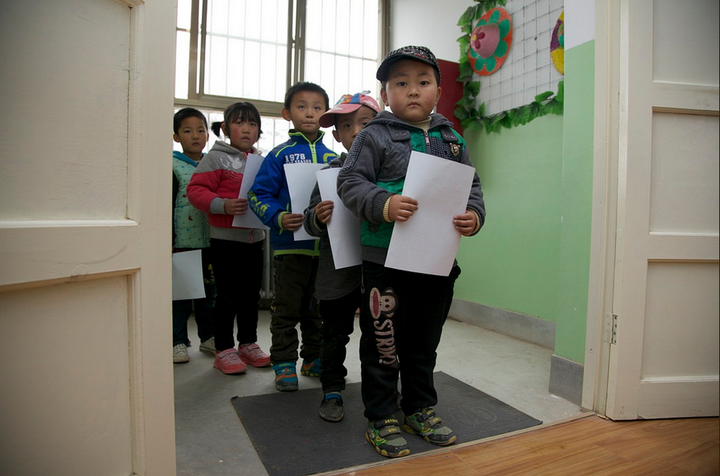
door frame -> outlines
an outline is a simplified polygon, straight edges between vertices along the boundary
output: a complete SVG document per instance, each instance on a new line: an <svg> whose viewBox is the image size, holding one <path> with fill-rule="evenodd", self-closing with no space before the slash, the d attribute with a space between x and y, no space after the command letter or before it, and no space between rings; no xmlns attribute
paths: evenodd
<svg viewBox="0 0 720 476"><path fill-rule="evenodd" d="M628 174L625 153L633 144L628 144L628 110L624 110L623 98L636 78L628 75L621 62L628 52L621 50L628 41L632 26L637 37L639 25L631 25L630 9L652 8L652 2L642 5L621 0L596 0L594 165L591 245L586 344L582 405L604 415L619 419L638 418L639 396L620 386L622 376L639 369L640 363L630 354L629 369L621 375L617 373L618 363L614 346L618 319L614 313L619 304L614 302L621 287L615 280L624 273L624 258L616 252L624 245L625 197ZM671 98L671 94L662 94L662 101L654 103L654 111L678 113L684 111L717 116L718 92L716 87L694 87L692 94L681 92L680 98ZM634 323L624 320L625 330L624 335L642 331ZM697 253L698 259L717 260L717 255ZM619 401L630 408L616 408ZM702 386L708 384L702 381L693 382ZM638 34L653 36L651 31ZM656 87L664 93L666 88ZM692 107L685 107L688 101ZM692 100L701 97L702 101ZM699 88L701 96L696 95Z"/></svg>

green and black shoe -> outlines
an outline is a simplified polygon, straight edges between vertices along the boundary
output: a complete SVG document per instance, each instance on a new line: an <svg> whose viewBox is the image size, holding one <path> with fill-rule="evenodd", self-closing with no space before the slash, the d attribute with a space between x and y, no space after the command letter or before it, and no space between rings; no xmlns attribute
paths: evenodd
<svg viewBox="0 0 720 476"><path fill-rule="evenodd" d="M389 418L369 422L365 436L368 442L370 442L379 454L386 457L399 457L409 455L410 451L408 447L407 442L402 435L399 425L399 421L391 417Z"/></svg>
<svg viewBox="0 0 720 476"><path fill-rule="evenodd" d="M445 446L453 444L456 440L456 436L451 429L443 425L441 419L435 415L434 411L430 406L417 411L411 415L406 415L404 420L403 429L410 434L417 434L430 443L440 446Z"/></svg>

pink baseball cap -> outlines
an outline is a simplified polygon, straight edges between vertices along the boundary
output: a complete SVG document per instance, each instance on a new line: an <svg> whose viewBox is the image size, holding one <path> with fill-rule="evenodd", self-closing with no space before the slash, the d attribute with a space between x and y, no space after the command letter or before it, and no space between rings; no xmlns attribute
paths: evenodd
<svg viewBox="0 0 720 476"><path fill-rule="evenodd" d="M380 113L380 108L375 99L368 95L371 92L366 90L352 95L346 94L342 96L334 106L323 114L319 120L319 125L324 128L328 128L334 126L335 122L335 118L333 116L337 114L348 114L353 112L360 108L363 105L368 107L377 113Z"/></svg>

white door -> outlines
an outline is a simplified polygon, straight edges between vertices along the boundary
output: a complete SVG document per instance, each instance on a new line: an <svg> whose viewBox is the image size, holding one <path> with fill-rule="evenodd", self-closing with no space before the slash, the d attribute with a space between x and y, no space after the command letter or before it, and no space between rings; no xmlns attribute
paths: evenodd
<svg viewBox="0 0 720 476"><path fill-rule="evenodd" d="M170 213L175 4L174 0L26 0L4 3L0 17L0 42L3 60L0 87L0 265L0 475L175 475L173 383L171 356L171 270Z"/></svg>
<svg viewBox="0 0 720 476"><path fill-rule="evenodd" d="M618 152L608 156L616 161L617 195L607 201L616 204L616 226L614 230L614 261L608 268L612 281L605 292L612 293L609 329L605 414L615 420L718 415L719 334L718 287L719 144L718 137L718 2L714 0L625 0L613 3L619 19L619 59L616 70L618 95L610 108L617 117L617 136L609 138Z"/></svg>

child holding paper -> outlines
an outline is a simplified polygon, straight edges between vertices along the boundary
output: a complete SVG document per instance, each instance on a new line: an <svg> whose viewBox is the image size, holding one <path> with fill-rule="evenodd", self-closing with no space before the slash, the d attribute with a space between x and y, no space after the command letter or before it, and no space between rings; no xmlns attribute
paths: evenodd
<svg viewBox="0 0 720 476"><path fill-rule="evenodd" d="M191 360L186 347L191 343L188 337L187 322L194 310L201 351L214 354L215 350L214 341L213 315L215 302L215 286L209 255L209 225L205 214L191 205L187 197L186 188L197 166L204 157L203 150L209 138L207 120L202 112L194 108L187 107L176 111L173 122L173 140L181 144L182 151L173 151L173 253L195 250L201 250L205 298L176 300L172 302L173 318L173 363L184 363Z"/></svg>
<svg viewBox="0 0 720 476"><path fill-rule="evenodd" d="M303 214L290 212L290 196L284 165L301 163L325 164L338 156L321 142L325 132L320 130L319 117L329 109L327 92L320 86L309 82L301 82L290 87L286 93L282 115L285 120L293 122L289 140L273 149L264 160L248 195L252 210L270 230L270 238L274 255L275 282L274 297L271 306L271 325L272 343L270 351L275 378L275 386L278 391L298 391L297 363L298 355L303 359L301 375L318 377L321 371L320 354L321 322L314 295L318 261L318 239L295 240L293 232L302 227ZM302 336L302 346L300 346L296 328L299 323ZM306 204L302 204L299 210L304 210Z"/></svg>
<svg viewBox="0 0 720 476"><path fill-rule="evenodd" d="M248 210L248 198L238 198L248 153L258 154L254 145L258 140L261 133L261 121L259 111L250 102L238 102L227 107L224 112L224 122L213 124L213 130L219 137L220 129L231 142L217 141L206 155L194 173L187 187L188 198L193 205L206 213L210 224L210 247L217 292L214 320L216 353L214 367L227 374L244 373L248 366L265 367L270 363L270 357L257 344L258 307L263 271L263 255L262 250L265 233L262 229L232 228L233 216L245 214ZM237 337L239 345L235 350L234 329L237 322Z"/></svg>
<svg viewBox="0 0 720 476"><path fill-rule="evenodd" d="M410 452L395 414L398 409L398 378L401 383L400 407L404 415L402 426L406 432L422 436L426 441L443 447L455 443L456 435L436 416L432 407L438 403L433 381L437 345L452 301L454 283L461 270L455 265L448 276L438 276L387 268L385 261L394 223L408 221L422 204L402 193L411 152L415 150L471 166L465 140L451 127L452 123L433 111L441 94L439 66L433 53L425 47L407 46L387 54L375 75L381 82L381 99L393 112L382 111L358 134L338 177L338 193L344 204L362 219L362 266L363 292L360 319L361 335L360 352L362 375L362 396L368 425L365 437L382 456L390 457L407 456ZM484 223L485 207L479 179L475 173L465 213L447 217L461 236L475 235Z"/></svg>
<svg viewBox="0 0 720 476"><path fill-rule="evenodd" d="M320 249L319 264L316 285L316 296L320 301L319 308L322 319L322 337L320 353L322 368L320 378L324 394L319 411L319 416L326 421L337 422L344 418L343 400L341 394L345 387L345 379L347 372L344 363L347 354L346 346L354 329L355 313L360 304L360 293L361 272L360 265L336 269L327 228L333 214L334 204L332 200L321 200L320 189L316 186L311 196L309 205L304 214L303 224L307 232L311 235L320 237ZM378 103L366 91L352 95L346 94L333 107L320 117L320 127L334 127L333 136L349 151L356 136L380 110ZM342 153L340 157L331 161L329 167L341 167L348 154Z"/></svg>

